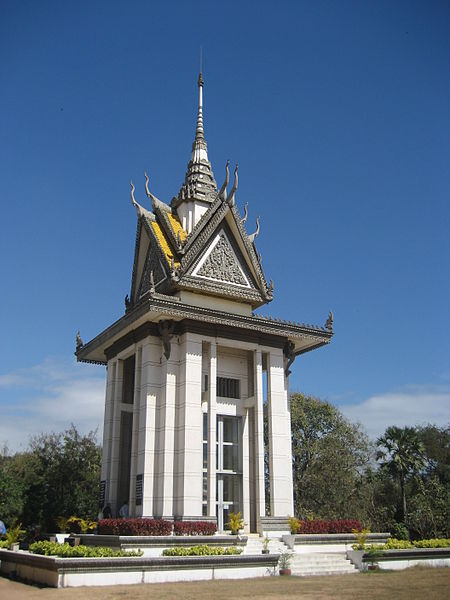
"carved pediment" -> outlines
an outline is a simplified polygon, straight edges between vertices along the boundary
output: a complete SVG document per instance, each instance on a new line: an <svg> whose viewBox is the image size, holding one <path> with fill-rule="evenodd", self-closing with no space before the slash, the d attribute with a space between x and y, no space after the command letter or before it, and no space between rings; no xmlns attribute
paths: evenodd
<svg viewBox="0 0 450 600"><path fill-rule="evenodd" d="M156 287L165 280L167 276L156 253L154 248L150 245L147 252L147 256L139 288L138 298L140 298L149 291L153 284ZM152 273L153 275L153 283L152 280Z"/></svg>
<svg viewBox="0 0 450 600"><path fill-rule="evenodd" d="M218 232L202 258L192 272L192 276L207 280L235 285L248 288L252 287L248 278L232 246L224 230L223 229Z"/></svg>

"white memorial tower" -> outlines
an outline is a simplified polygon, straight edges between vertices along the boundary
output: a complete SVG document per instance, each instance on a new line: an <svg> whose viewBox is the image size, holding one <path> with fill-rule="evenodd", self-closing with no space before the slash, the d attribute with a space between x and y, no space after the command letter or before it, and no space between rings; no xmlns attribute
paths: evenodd
<svg viewBox="0 0 450 600"><path fill-rule="evenodd" d="M285 529L286 517L293 514L293 493L288 371L295 357L330 342L333 332L332 313L323 328L258 316L253 311L273 299L273 283L267 283L255 245L260 224L250 236L246 231L247 209L243 217L236 206L237 168L229 192L227 163L225 182L218 191L209 160L203 126L203 79L201 73L198 80L199 102L195 136L184 184L168 205L151 193L147 175L145 189L152 206L146 209L135 200L133 183L130 197L137 213L137 232L130 294L125 299L125 315L85 345L78 335L76 355L79 361L107 365L107 375L101 479L101 501L110 502L114 513L126 499L129 503L129 516L189 520L217 520L218 531L225 529L229 512L242 512L245 530Z"/></svg>

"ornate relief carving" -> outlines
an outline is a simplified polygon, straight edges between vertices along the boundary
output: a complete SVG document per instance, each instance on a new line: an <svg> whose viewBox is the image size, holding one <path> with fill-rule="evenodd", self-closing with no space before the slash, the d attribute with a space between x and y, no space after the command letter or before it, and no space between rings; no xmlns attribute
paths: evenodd
<svg viewBox="0 0 450 600"><path fill-rule="evenodd" d="M142 297L147 292L163 281L167 277L153 248L150 246L148 250L146 260L140 285L138 297Z"/></svg>
<svg viewBox="0 0 450 600"><path fill-rule="evenodd" d="M231 246L224 233L221 233L217 242L209 255L195 274L198 276L227 282L248 287L248 283L243 275Z"/></svg>

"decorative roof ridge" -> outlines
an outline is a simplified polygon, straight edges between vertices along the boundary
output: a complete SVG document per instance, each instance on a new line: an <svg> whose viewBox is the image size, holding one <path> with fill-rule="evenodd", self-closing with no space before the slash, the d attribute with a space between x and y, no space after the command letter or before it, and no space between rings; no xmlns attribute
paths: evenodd
<svg viewBox="0 0 450 600"><path fill-rule="evenodd" d="M153 212L157 208L161 209L159 210L171 211L171 207L167 204L164 202L160 200L153 194L149 191L149 178L146 171L145 173L144 171L144 176L146 181L145 185L145 189L147 197L151 200L152 204Z"/></svg>
<svg viewBox="0 0 450 600"><path fill-rule="evenodd" d="M161 227L157 220L155 219L149 223L144 219L143 221L147 232L150 238L153 239L160 256L160 257L165 265L167 264L172 266L172 262L176 259L178 263L178 256L166 239L165 240L172 255L172 259L167 255L155 230L153 226L159 227L164 237L164 231Z"/></svg>
<svg viewBox="0 0 450 600"><path fill-rule="evenodd" d="M293 327L297 327L314 331L328 333L333 334L333 329L332 325L333 321L333 314L331 310L328 317L325 326L320 326L316 325L297 322L292 322L288 320L283 320L275 317L262 315L258 314L252 313L252 316L262 321L271 322L275 324L280 324L289 326ZM331 323L329 322L331 317Z"/></svg>
<svg viewBox="0 0 450 600"><path fill-rule="evenodd" d="M131 190L130 194L131 196L131 200L133 205L136 209L138 217L139 218L145 216L151 219L152 220L154 220L154 217L151 212L146 209L138 203L135 199L134 193L135 191L135 187L132 181L133 180L130 180Z"/></svg>

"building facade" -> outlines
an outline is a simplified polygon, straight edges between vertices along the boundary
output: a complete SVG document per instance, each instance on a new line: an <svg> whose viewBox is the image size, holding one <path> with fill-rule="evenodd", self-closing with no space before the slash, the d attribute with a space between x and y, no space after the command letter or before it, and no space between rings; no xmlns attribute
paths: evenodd
<svg viewBox="0 0 450 600"><path fill-rule="evenodd" d="M107 365L107 376L101 480L102 501L110 503L115 513L123 502L128 500L130 516L190 520L216 519L219 531L226 528L229 512L242 512L246 531L261 531L264 518L281 519L293 514L292 462L289 402L289 369L296 356L330 342L333 324L331 312L324 328L258 316L253 311L273 299L273 282L267 283L255 245L260 223L250 236L246 231L247 209L242 216L236 205L237 167L230 191L228 162L224 183L218 190L208 156L203 124L203 79L201 73L198 82L199 101L195 137L184 183L169 205L150 192L147 174L145 188L152 210L138 203L131 183L131 199L137 213L137 233L130 295L125 298L125 315L85 345L77 336L77 360Z"/></svg>

